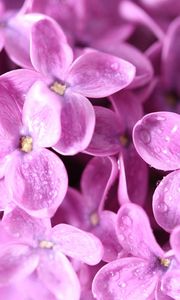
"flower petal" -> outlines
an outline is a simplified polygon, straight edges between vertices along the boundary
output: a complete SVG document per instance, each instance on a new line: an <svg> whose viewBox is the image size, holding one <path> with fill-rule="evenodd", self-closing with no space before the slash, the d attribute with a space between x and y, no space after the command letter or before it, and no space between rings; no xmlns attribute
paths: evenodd
<svg viewBox="0 0 180 300"><path fill-rule="evenodd" d="M33 151L28 154L19 154L14 157L13 162L9 164L9 168L7 172L6 180L6 184L9 190L10 195L17 205L24 209L28 213L33 216L38 217L49 217L53 215L58 207L61 203L64 197L67 190L67 186L68 182L67 175L65 168L61 160L53 153L46 149L42 149L38 151Z"/></svg>
<svg viewBox="0 0 180 300"><path fill-rule="evenodd" d="M1 245L0 254L0 286L7 285L15 281L21 280L33 272L37 266L39 261L39 256L34 253L33 253L31 248L29 246L21 244L11 244L13 245L7 244L9 245Z"/></svg>
<svg viewBox="0 0 180 300"><path fill-rule="evenodd" d="M176 300L180 299L180 270L174 270L166 272L162 279L161 288L162 286L163 293L168 295L173 298L171 299L176 299Z"/></svg>
<svg viewBox="0 0 180 300"><path fill-rule="evenodd" d="M103 248L101 243L99 239L97 238L92 234L81 230L77 228L70 225L65 224L61 224L54 227L53 226L52 233L52 238L56 245L55 247L56 251L60 251L65 254L69 256L84 262L90 265L94 265L98 263L99 263L102 258L103 254Z"/></svg>
<svg viewBox="0 0 180 300"><path fill-rule="evenodd" d="M117 217L117 227L116 225L117 235L119 240L121 245L122 245L123 249L132 254L133 256L140 257L150 260L154 257L162 257L164 252L157 243L154 237L152 230L150 226L149 220L144 210L139 206L135 204L129 203L125 204L119 209Z"/></svg>
<svg viewBox="0 0 180 300"><path fill-rule="evenodd" d="M8 153L9 154L15 150L18 145L19 141L19 132L21 125L21 115L16 102L15 97L16 96L13 92L12 95L7 89L2 86L4 85L0 85L0 108L1 106L0 113L0 159L5 157Z"/></svg>
<svg viewBox="0 0 180 300"><path fill-rule="evenodd" d="M36 81L31 88L27 94L25 102L23 108L23 122L27 127L29 129L29 133L32 135L35 146L40 147L51 147L59 140L61 132L60 115L60 104L59 97L52 94L52 92L48 93L48 89L44 83L40 81ZM51 94L54 96L52 98Z"/></svg>
<svg viewBox="0 0 180 300"><path fill-rule="evenodd" d="M179 170L171 173L164 177L162 181L160 183L156 188L153 197L153 210L156 221L163 229L169 232L170 232L178 225L180 225L180 202L179 200L180 186L179 182L180 178L180 172Z"/></svg>
<svg viewBox="0 0 180 300"><path fill-rule="evenodd" d="M42 19L42 15L33 13L35 14L16 15L14 18L10 18L5 29L5 49L12 61L16 63L16 64L26 68L32 68L32 64L30 58L29 52L30 44L30 31L33 24L34 23L40 19ZM17 42L18 39L18 44Z"/></svg>
<svg viewBox="0 0 180 300"><path fill-rule="evenodd" d="M30 217L26 212L21 209L17 207L8 213L3 215L2 222L2 224L7 232L16 238L20 241L25 241L29 244L34 245L34 241L35 241L42 238L45 234L45 232L51 228L51 226L49 218L45 218L41 219Z"/></svg>
<svg viewBox="0 0 180 300"><path fill-rule="evenodd" d="M96 51L89 51L81 56L75 60L70 68L68 73L67 80L74 91L88 97L99 98L108 96L122 89L130 84L133 79L135 75L135 67L130 63L117 57L107 54Z"/></svg>
<svg viewBox="0 0 180 300"><path fill-rule="evenodd" d="M64 81L64 73L72 62L73 56L72 51L70 47L66 42L66 38L61 28L54 20L47 17L39 21L32 27L31 36L31 41L30 54L33 66L36 70L49 77L58 78Z"/></svg>
<svg viewBox="0 0 180 300"><path fill-rule="evenodd" d="M43 257L41 257L41 260L37 270L39 279L41 280L48 289L56 298L57 299L64 299L79 300L80 298L80 286L79 281L75 272L72 266L69 261L62 253L58 252L57 252L50 256L47 255L47 254Z"/></svg>
<svg viewBox="0 0 180 300"><path fill-rule="evenodd" d="M157 275L150 271L149 272L149 267L147 262L139 258L130 257L127 258L116 260L107 264L98 271L94 278L92 286L92 290L94 297L98 300L127 300L125 299L132 300L136 299L141 300L152 300L154 292L158 279Z"/></svg>
<svg viewBox="0 0 180 300"><path fill-rule="evenodd" d="M96 118L96 122L94 132L90 143L84 152L92 155L99 156L103 156L112 155L117 153L121 151L122 148L120 140L120 137L123 132L123 128L120 123L118 117L112 110L102 107L98 106L94 106L94 109Z"/></svg>
<svg viewBox="0 0 180 300"><path fill-rule="evenodd" d="M107 157L93 157L86 166L83 172L81 179L81 189L82 193L84 196L84 204L82 203L83 207L85 203L86 208L88 208L91 213L94 211L98 211L100 208L101 210L104 205L105 199L109 190L116 178L117 174L117 166L116 162L113 158Z"/></svg>
<svg viewBox="0 0 180 300"><path fill-rule="evenodd" d="M53 148L60 153L64 155L73 155L84 150L90 142L94 130L95 122L95 115L93 107L88 99L79 94L71 93L71 91L67 89L64 96L61 99L62 108L61 111L61 127L62 129L61 136L58 142Z"/></svg>
<svg viewBox="0 0 180 300"><path fill-rule="evenodd" d="M172 232L171 234L170 241L172 247L175 253L176 258L179 260L180 263L180 226L177 226Z"/></svg>
<svg viewBox="0 0 180 300"><path fill-rule="evenodd" d="M155 112L157 113L152 113L145 116L139 121L135 124L133 135L134 144L139 155L149 164L155 168L163 170L172 170L180 168L180 157L179 153L180 143L179 137L180 133L180 117L178 114L170 112Z"/></svg>

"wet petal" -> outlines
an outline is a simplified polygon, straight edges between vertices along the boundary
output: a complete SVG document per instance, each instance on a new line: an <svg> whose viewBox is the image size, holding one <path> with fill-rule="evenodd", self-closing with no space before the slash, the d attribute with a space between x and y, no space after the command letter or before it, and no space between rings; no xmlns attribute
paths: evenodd
<svg viewBox="0 0 180 300"><path fill-rule="evenodd" d="M33 27L31 33L31 43L30 54L33 66L37 70L43 74L49 77L58 78L62 80L64 79L64 73L72 62L73 56L72 51L70 47L66 42L66 38L60 26L53 20L48 18L44 18L44 19L37 22Z"/></svg>
<svg viewBox="0 0 180 300"><path fill-rule="evenodd" d="M89 208L89 210L92 214L93 211L98 211L99 207L99 206L103 207L105 199L109 190L117 176L117 165L115 160L109 157L94 157L94 158L90 160L88 164L86 166L82 175L81 182L81 187L82 193L84 197L85 206Z"/></svg>
<svg viewBox="0 0 180 300"><path fill-rule="evenodd" d="M10 196L14 199L15 203L22 208L32 216L41 217L49 217L53 215L58 207L61 203L64 197L67 190L67 174L64 166L61 160L53 153L46 149L42 149L38 151L33 151L28 154L21 154L15 158L8 168L6 179L6 184L9 189Z"/></svg>
<svg viewBox="0 0 180 300"><path fill-rule="evenodd" d="M65 254L69 256L84 262L90 265L94 265L98 263L99 263L102 258L103 254L103 248L101 243L98 238L97 238L92 234L81 230L70 225L65 224L61 224L54 227L53 226L52 233L52 239L56 242L55 251L60 251Z"/></svg>
<svg viewBox="0 0 180 300"><path fill-rule="evenodd" d="M155 168L163 170L172 170L180 168L180 157L179 153L180 143L179 137L180 133L180 117L178 114L170 112L155 112L157 113L152 113L145 116L139 121L136 124L134 128L133 138L136 149L140 156L149 164Z"/></svg>
<svg viewBox="0 0 180 300"><path fill-rule="evenodd" d="M155 291L155 300L174 300L166 294L163 293L161 286L161 281L159 281Z"/></svg>
<svg viewBox="0 0 180 300"><path fill-rule="evenodd" d="M174 299L180 299L180 270L172 270L172 271L165 272L167 273L163 276L162 280L161 287L163 291L163 293L168 295Z"/></svg>
<svg viewBox="0 0 180 300"><path fill-rule="evenodd" d="M69 261L64 255L59 252L57 254L57 252L52 255L47 256L49 255L48 254L43 257L41 257L41 261L38 267L38 276L39 278L45 285L52 294L55 295L56 299L66 299L79 300L80 296L80 285L76 274L72 266Z"/></svg>
<svg viewBox="0 0 180 300"><path fill-rule="evenodd" d="M155 218L158 224L164 229L169 232L170 232L178 225L180 225L180 207L179 203L180 185L179 181L180 179L180 172L179 170L171 173L164 177L162 181L160 183L156 188L153 197L153 210Z"/></svg>
<svg viewBox="0 0 180 300"><path fill-rule="evenodd" d="M61 127L62 129L61 136L58 142L54 147L58 152L64 155L73 155L84 150L90 142L94 130L95 122L95 115L93 107L88 99L84 97L79 94L71 93L71 91L67 90L64 95L61 99L62 103L61 116Z"/></svg>
<svg viewBox="0 0 180 300"><path fill-rule="evenodd" d="M94 109L96 118L96 122L94 132L90 143L86 149L85 148L85 153L86 153L97 156L103 156L112 155L117 153L121 151L122 145L121 147L120 137L123 132L123 127L120 122L117 116L114 112L109 109L102 107L98 106L94 106Z"/></svg>
<svg viewBox="0 0 180 300"><path fill-rule="evenodd" d="M117 217L117 225L116 229L118 238L120 243L125 250L135 256L144 258L153 261L153 256L159 257L163 257L163 251L157 243L154 237L152 230L150 226L149 220L144 210L139 206L135 204L129 203L125 204L119 209Z"/></svg>
<svg viewBox="0 0 180 300"><path fill-rule="evenodd" d="M0 159L5 157L5 155L9 154L13 151L15 150L18 145L19 141L19 132L21 125L21 115L17 105L15 97L16 96L13 92L12 95L7 89L2 86L4 85L0 85L0 108L1 106L0 113Z"/></svg>
<svg viewBox="0 0 180 300"><path fill-rule="evenodd" d="M59 140L61 132L60 115L60 102L57 96L52 94L53 93L48 93L48 89L44 83L40 81L34 83L26 96L26 99L23 108L23 121L24 125L26 125L29 130L29 132L32 136L35 143L35 146L40 147L51 147Z"/></svg>
<svg viewBox="0 0 180 300"><path fill-rule="evenodd" d="M39 261L39 257L34 253L33 253L31 248L28 246L20 244L14 244L10 245L11 244L7 245L1 246L0 255L0 286L7 285L12 282L20 280L24 278L33 272L37 266Z"/></svg>
<svg viewBox="0 0 180 300"><path fill-rule="evenodd" d="M135 67L130 63L114 56L96 51L89 51L75 60L70 69L67 78L67 80L74 91L88 97L98 98L107 96L112 94L122 89L130 84L133 79L135 75Z"/></svg>
<svg viewBox="0 0 180 300"><path fill-rule="evenodd" d="M173 249L175 253L175 255L179 261L180 263L180 226L177 226L172 232L170 239L170 242Z"/></svg>
<svg viewBox="0 0 180 300"><path fill-rule="evenodd" d="M17 207L7 214L5 213L2 219L2 224L7 232L13 236L21 241L27 241L28 244L32 244L33 246L34 241L35 241L42 238L45 234L45 232L51 228L50 222L49 218L45 218L41 219L30 217L26 212L21 209Z"/></svg>
<svg viewBox="0 0 180 300"><path fill-rule="evenodd" d="M93 282L92 289L94 297L98 300L120 300L132 300L136 299L141 300L152 300L154 292L158 279L157 275L152 272L149 268L148 263L142 259L130 257L131 258L127 258L116 260L107 264L102 268L98 272L95 276Z"/></svg>

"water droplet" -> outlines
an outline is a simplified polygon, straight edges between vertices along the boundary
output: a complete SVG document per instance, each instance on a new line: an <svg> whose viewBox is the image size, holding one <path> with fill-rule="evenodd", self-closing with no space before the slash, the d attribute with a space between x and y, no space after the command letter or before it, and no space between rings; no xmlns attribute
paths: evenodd
<svg viewBox="0 0 180 300"><path fill-rule="evenodd" d="M118 237L118 238L120 241L124 241L124 239L125 239L123 234L119 234Z"/></svg>
<svg viewBox="0 0 180 300"><path fill-rule="evenodd" d="M160 203L157 208L158 208L159 211L163 213L168 211L168 206L164 203Z"/></svg>
<svg viewBox="0 0 180 300"><path fill-rule="evenodd" d="M118 283L119 287L124 288L126 287L126 283L124 282L120 282Z"/></svg>
<svg viewBox="0 0 180 300"><path fill-rule="evenodd" d="M140 138L145 144L149 144L151 140L151 136L149 132L145 129L142 129L140 132Z"/></svg>
<svg viewBox="0 0 180 300"><path fill-rule="evenodd" d="M167 119L163 116L158 115L156 118L156 120L161 121L165 121Z"/></svg>
<svg viewBox="0 0 180 300"><path fill-rule="evenodd" d="M111 68L116 71L117 69L118 71L119 65L119 64L115 62L116 63L111 64Z"/></svg>
<svg viewBox="0 0 180 300"><path fill-rule="evenodd" d="M130 217L128 216L122 216L122 218L121 219L123 224L127 226L131 226L132 225L132 221Z"/></svg>

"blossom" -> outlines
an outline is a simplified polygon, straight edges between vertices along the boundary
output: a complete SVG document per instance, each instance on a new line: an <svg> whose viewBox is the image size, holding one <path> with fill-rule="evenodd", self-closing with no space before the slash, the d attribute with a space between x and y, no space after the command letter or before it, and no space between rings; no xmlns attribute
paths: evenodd
<svg viewBox="0 0 180 300"><path fill-rule="evenodd" d="M175 257L174 257L169 253L164 252L157 243L151 230L148 218L142 208L134 204L129 203L122 206L118 212L117 223L117 234L123 249L129 253L128 257L121 258L109 263L99 270L95 276L92 288L94 297L99 300L104 299L109 299L113 300L120 299L132 299L147 300L156 298L157 299L166 299L167 295L173 294L177 300L178 298L178 291L177 284L175 283L171 285L171 289L168 290L168 282L166 281L167 275L170 279L174 271L178 270L179 265Z"/></svg>
<svg viewBox="0 0 180 300"><path fill-rule="evenodd" d="M0 119L1 132L0 137L1 142L0 149L0 159L4 164L2 176L4 176L3 183L7 190L8 197L7 201L12 201L32 215L44 217L53 215L55 211L62 201L66 192L68 180L65 168L61 160L54 154L43 147L49 147L56 143L59 138L61 130L59 122L59 103L54 101L52 106L49 105L46 97L37 99L33 95L39 92L39 85L33 85L26 97L22 113L20 111L16 101L16 94L8 90L1 84L0 88L1 92L1 96L0 100L1 104Z"/></svg>
<svg viewBox="0 0 180 300"><path fill-rule="evenodd" d="M13 240L1 245L0 256L1 256L0 281L1 286L6 285L23 280L29 275L31 275L36 269L37 277L55 297L65 299L79 299L80 295L80 288L77 276L70 262L65 255L67 255L90 265L95 265L100 261L103 254L103 249L99 240L91 234L66 224L60 224L51 228L49 219L45 219L41 220L37 218L35 219L27 214L19 208L15 208L14 210L4 216L1 225L5 231Z"/></svg>
<svg viewBox="0 0 180 300"><path fill-rule="evenodd" d="M134 66L127 62L116 57L96 51L91 51L79 57L72 63L73 57L72 50L67 43L64 35L61 29L53 20L47 19L43 19L35 24L32 29L31 36L31 49L30 54L33 66L36 70L42 74L42 83L45 87L38 97L43 97L45 92L49 99L58 98L61 105L60 119L61 121L62 133L60 139L54 147L59 153L67 155L73 155L80 151L84 150L90 142L94 130L95 118L93 107L86 97L93 97L98 98L107 96L125 87L133 80L135 72Z"/></svg>

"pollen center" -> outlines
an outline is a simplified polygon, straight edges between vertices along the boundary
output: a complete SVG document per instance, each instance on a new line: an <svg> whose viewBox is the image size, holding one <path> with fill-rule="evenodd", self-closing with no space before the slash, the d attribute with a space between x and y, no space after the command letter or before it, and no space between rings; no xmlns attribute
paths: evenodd
<svg viewBox="0 0 180 300"><path fill-rule="evenodd" d="M128 145L129 141L128 137L125 135L121 135L120 138L120 142L122 146L126 147Z"/></svg>
<svg viewBox="0 0 180 300"><path fill-rule="evenodd" d="M91 214L90 217L90 221L93 226L96 226L99 222L99 217L97 213L95 212Z"/></svg>
<svg viewBox="0 0 180 300"><path fill-rule="evenodd" d="M27 153L32 151L33 147L33 141L32 137L28 136L22 136L20 139L20 150L25 152Z"/></svg>
<svg viewBox="0 0 180 300"><path fill-rule="evenodd" d="M53 242L45 240L41 240L43 241L40 241L39 246L40 248L45 249L52 249L54 245Z"/></svg>
<svg viewBox="0 0 180 300"><path fill-rule="evenodd" d="M161 265L165 267L169 267L171 261L169 260L171 259L165 258L161 258L160 261Z"/></svg>
<svg viewBox="0 0 180 300"><path fill-rule="evenodd" d="M58 94L62 96L64 95L66 89L66 85L60 83L56 81L50 86L50 88L51 90Z"/></svg>

